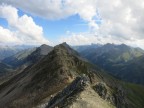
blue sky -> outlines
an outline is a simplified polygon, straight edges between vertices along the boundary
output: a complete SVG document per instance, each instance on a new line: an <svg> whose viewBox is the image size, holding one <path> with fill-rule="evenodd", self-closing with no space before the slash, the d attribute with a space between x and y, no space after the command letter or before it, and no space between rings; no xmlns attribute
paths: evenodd
<svg viewBox="0 0 144 108"><path fill-rule="evenodd" d="M87 22L80 18L80 16L78 14L70 16L69 17L55 20L48 20L48 19L33 15L30 14L19 9L18 10L18 16L20 17L26 14L26 15L30 16L34 20L35 24L41 26L43 29L43 34L44 32L43 36L47 39L53 42L57 42L57 39L63 36L67 35L67 33L76 33L87 32L89 29ZM4 18L0 18L0 25L5 28L9 28L9 26L7 20Z"/></svg>
<svg viewBox="0 0 144 108"><path fill-rule="evenodd" d="M0 25L4 27L5 28L9 27L8 26L8 23L7 22L4 18L0 18Z"/></svg>
<svg viewBox="0 0 144 108"><path fill-rule="evenodd" d="M0 44L4 43L7 44L11 43L18 44L47 44L54 45L58 44L62 42L66 42L72 45L79 45L95 43L103 44L108 43L112 43L119 44L124 43L132 46L144 48L144 32L142 29L144 26L143 22L144 14L142 14L144 10L144 1L142 0L130 2L130 0L108 0L110 1L102 0L81 0L77 1L73 0L46 0L38 1L30 0L32 1L26 0L20 0L22 1L14 0L1 0L0 3Z"/></svg>
<svg viewBox="0 0 144 108"><path fill-rule="evenodd" d="M24 16L22 15L26 14L32 17L35 23L43 28L44 34L45 37L50 40L54 42L58 38L61 36L67 35L65 34L69 31L70 32L76 33L83 32L87 32L89 28L86 21L82 20L79 15L75 14L77 15L68 16L70 17L62 19L54 20L48 20L45 18L40 17L36 16L33 16L20 10L18 10L19 17L20 16ZM7 23L3 18L3 22L1 22L3 26L7 27Z"/></svg>
<svg viewBox="0 0 144 108"><path fill-rule="evenodd" d="M85 32L88 30L88 26L86 22L81 19L80 18L78 15L74 15L72 16L71 16L65 19L56 20L56 21L47 20L43 18L33 17L33 18L36 23L37 24L43 27L44 33L44 35L48 37L48 39L53 40L51 41L55 41L57 37L58 39L60 35L61 36L65 35L67 31L74 32L74 33Z"/></svg>

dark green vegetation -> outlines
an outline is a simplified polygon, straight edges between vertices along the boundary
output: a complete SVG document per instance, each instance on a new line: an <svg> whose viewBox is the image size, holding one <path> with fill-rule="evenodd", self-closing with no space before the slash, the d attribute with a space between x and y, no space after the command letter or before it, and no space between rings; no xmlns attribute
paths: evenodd
<svg viewBox="0 0 144 108"><path fill-rule="evenodd" d="M122 79L126 81L129 81L133 83L136 83L144 85L144 55L142 56L141 56L125 63L123 64L117 65L113 65L113 70L112 72L116 73L115 75L120 77Z"/></svg>
<svg viewBox="0 0 144 108"><path fill-rule="evenodd" d="M93 63L99 66L113 75L120 78L120 79L131 82L135 83L144 84L144 64L143 66L144 60L144 52L142 49L138 48L133 48L128 46L124 44L118 45L111 44L107 44L96 48L90 49L92 48L88 48L82 51L79 51L80 54L85 58L86 58Z"/></svg>
<svg viewBox="0 0 144 108"><path fill-rule="evenodd" d="M113 77L97 66L96 66L81 58L77 52L71 48L65 43L58 45L53 48L49 52L45 47L46 45L43 46L45 50L41 50L41 47L38 48L28 56L30 61L31 60L36 60L22 71L16 71L17 73L13 75L10 79L4 81L4 83L0 84L0 108L35 108L43 103L48 103L51 95L56 95L60 90L62 94L63 93L63 89L68 86L69 89L73 83L72 83L77 77L84 76L88 78L89 80L89 86L81 92L78 92L79 95L76 94L71 92L73 88L68 90L65 94L69 93L71 98L71 96L76 95L76 97L79 97L83 92L84 97L86 98L85 101L92 102L95 100L100 100L93 103L96 103L93 105L101 104L102 108L115 108L113 107L122 108L137 108L137 105L139 108L143 108L144 98L138 95L140 95L141 90L144 91L144 88L141 86L130 86L130 84L121 83L121 82ZM108 98L104 99L99 96L97 92L95 92L92 88L99 82L105 83L106 87L107 94L104 95L108 95L111 99L111 97L114 98L114 101L107 101ZM70 103L74 103L70 100L72 99L67 99L68 97L64 99L67 100L71 101ZM80 80L79 84L83 83L84 80ZM134 101L136 97L139 101ZM89 98L85 97L86 96L90 97ZM40 56L40 55L44 55L45 56ZM96 108L97 106L92 107ZM78 86L74 86L74 88L76 87ZM39 58L37 59L34 58ZM81 90L81 85L80 88ZM75 89L78 90L80 89ZM108 102L113 102L111 103Z"/></svg>
<svg viewBox="0 0 144 108"><path fill-rule="evenodd" d="M144 99L144 86L134 84L128 83L124 83L123 86L126 90L127 92L127 96L133 106L133 107L138 108L142 108L144 105L144 101L143 103Z"/></svg>

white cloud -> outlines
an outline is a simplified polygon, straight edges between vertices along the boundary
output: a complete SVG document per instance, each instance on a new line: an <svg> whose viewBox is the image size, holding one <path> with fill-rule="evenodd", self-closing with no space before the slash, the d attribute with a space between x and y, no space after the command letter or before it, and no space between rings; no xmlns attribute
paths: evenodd
<svg viewBox="0 0 144 108"><path fill-rule="evenodd" d="M127 39L126 39L122 37L116 37L116 36L114 37L110 35L104 36L97 35L97 32L96 34L92 33L93 34L89 33L77 33L79 34L73 33L69 33L69 34L60 38L59 43L66 42L71 45L85 45L83 44L90 45L92 43L104 44L109 43L122 44L124 43L131 46L136 47L140 47L144 49L144 39L138 39L131 37Z"/></svg>
<svg viewBox="0 0 144 108"><path fill-rule="evenodd" d="M4 28L0 26L0 43L7 42L11 43L15 42L18 43L19 41L19 40L15 35L14 33L7 29L4 29Z"/></svg>
<svg viewBox="0 0 144 108"><path fill-rule="evenodd" d="M20 16L22 17L18 16L18 10L15 8L9 5L3 5L5 4L1 5L0 6L0 17L5 18L7 20L9 27L8 29L4 28L1 25L0 28L0 40L1 40L0 42L13 42L27 44L37 44L48 43L48 42L43 36L43 31L42 27L39 26L35 24L35 23L31 17L26 15Z"/></svg>
<svg viewBox="0 0 144 108"><path fill-rule="evenodd" d="M68 41L72 44L71 40L72 38L73 44L82 44L101 41L103 43L111 42L118 43L127 43L130 45L137 45L144 46L144 25L143 21L144 17L143 11L144 13L144 1L142 0L133 1L131 0L36 0L38 1L30 0L1 0L0 3L6 3L14 6L20 9L33 15L39 16L48 19L54 20L59 19L66 18L70 16L78 14L81 18L82 19L87 22L90 29L89 33L84 34L86 33L75 34L68 36L67 35L61 38L60 41ZM99 18L102 19L101 24L97 24L97 20L99 20Z"/></svg>
<svg viewBox="0 0 144 108"><path fill-rule="evenodd" d="M95 9L97 9L102 19L101 23L102 24L98 25L95 20L93 20L89 21L89 26L92 27L92 31L91 31L88 33L84 34L80 34L68 36L64 36L61 40L66 41L68 40L71 45L74 41L74 44L78 44L86 43L84 39L83 41L83 38L87 38L88 42L87 43L95 42L98 43L117 43L115 44L125 43L129 45L136 46L138 46L144 48L144 25L143 21L144 17L143 11L144 13L144 1L142 0L135 1L127 0L108 0L110 1L104 0L96 0L96 2L93 6L95 5ZM98 14L94 14L90 17L94 17ZM77 41L75 41L73 40L74 36ZM80 35L82 39L76 38L79 37L80 37Z"/></svg>
<svg viewBox="0 0 144 108"><path fill-rule="evenodd" d="M59 19L66 18L73 15L77 14L84 20L89 22L92 21L94 16L96 16L96 10L95 6L96 0L77 0L79 1L71 0L39 0L36 1L32 0L20 0L22 1L14 0L1 0L0 3L2 4L4 3L9 4L21 9L26 12L31 13L33 15L39 16L44 18L54 20Z"/></svg>

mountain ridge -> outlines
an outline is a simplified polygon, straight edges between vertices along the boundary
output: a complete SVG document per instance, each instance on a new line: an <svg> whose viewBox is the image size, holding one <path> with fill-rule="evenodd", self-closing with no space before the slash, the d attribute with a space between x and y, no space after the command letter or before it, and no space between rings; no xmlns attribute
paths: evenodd
<svg viewBox="0 0 144 108"><path fill-rule="evenodd" d="M102 82L106 83L106 87L110 88L112 89L110 91L107 89L109 92L112 90L112 93L118 92L117 91L117 89L120 88L124 91L125 91L122 86L121 88L121 83L117 80L103 71L103 70L93 65L86 61L84 61L77 55L76 51L73 50L65 43L53 47L55 48L43 58L39 60L39 61L28 67L24 69L24 71L18 74L6 82L0 85L0 107L6 108L8 107L12 107L17 108L15 107L24 108L35 108L40 105L43 100L47 101L44 103L48 103L51 96L51 95L55 95L61 91L63 91L63 89L69 87L67 86L73 84L72 82L76 80L78 76L83 76L83 75L89 78L90 83L88 83L92 86L89 90L94 93L97 98L103 102L104 100L103 101L99 95L98 97L98 93L91 88L96 85L96 83ZM116 99L120 99L120 103L123 98L122 99L120 94ZM84 90L84 92L82 92L82 95L89 92ZM119 106L121 105L117 104L115 104ZM104 102L108 103L107 101ZM46 106L42 107L45 108ZM128 104L130 103L129 101Z"/></svg>
<svg viewBox="0 0 144 108"><path fill-rule="evenodd" d="M123 80L128 81L135 83L143 84L142 77L143 79L142 64L139 69L138 67L140 66L137 64L143 63L139 60L140 63L136 63L133 61L138 61L137 59L142 57L144 54L144 50L143 50L139 48L133 48L124 44L119 45L111 44L106 44L102 46L94 49L93 50L89 49L84 50L86 51L79 52L83 57L87 59L91 62L97 65L105 70L111 74L117 77L118 77ZM141 71L141 75L139 74L140 75L136 78L135 76L137 76L137 72L140 73ZM131 69L132 73L130 71ZM137 78L136 79L136 80L133 79ZM134 71L135 69L135 73Z"/></svg>

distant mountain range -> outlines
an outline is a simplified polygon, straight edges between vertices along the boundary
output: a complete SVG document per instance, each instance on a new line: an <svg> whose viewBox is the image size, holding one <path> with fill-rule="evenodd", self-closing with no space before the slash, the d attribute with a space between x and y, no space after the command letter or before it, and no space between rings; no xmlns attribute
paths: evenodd
<svg viewBox="0 0 144 108"><path fill-rule="evenodd" d="M71 46L73 49L79 52L88 51L86 50L91 50L92 52L93 48L95 50L97 48L103 46L100 44L92 44L90 45L85 45L75 46Z"/></svg>
<svg viewBox="0 0 144 108"><path fill-rule="evenodd" d="M143 50L139 48L135 48L128 46L124 44L119 45L111 44L107 44L93 48L91 48L93 45L90 47L83 50L82 51L78 49L77 51L82 55L82 57L86 58L93 63L99 66L113 75L117 77L118 77L123 80L128 81L135 83L144 84L144 75L143 68L144 70L143 62L144 54L144 50Z"/></svg>
<svg viewBox="0 0 144 108"><path fill-rule="evenodd" d="M2 45L4 46L0 46L0 61L7 57L14 55L20 51L30 48L34 47L35 46L21 45L12 46L8 46Z"/></svg>
<svg viewBox="0 0 144 108"><path fill-rule="evenodd" d="M61 43L63 44L58 45L53 48L47 45L43 45L39 47L34 51L27 56L24 56L29 60L34 62L23 70L14 75L10 78L4 77L6 78L2 84L0 83L0 107L3 108L57 108L55 107L62 108L98 108L96 107L103 108L143 108L144 104L144 87L133 84L123 82L115 78L108 74L102 69L97 66L90 63L84 59L74 50L65 43Z"/></svg>
<svg viewBox="0 0 144 108"><path fill-rule="evenodd" d="M12 56L8 57L3 60L2 61L2 62L7 64L10 65L15 68L19 67L23 65L27 66L32 64L36 62L42 58L43 57L47 55L53 48L51 46L45 45L41 45L40 47L36 48L37 47L27 49L20 51L16 54Z"/></svg>

